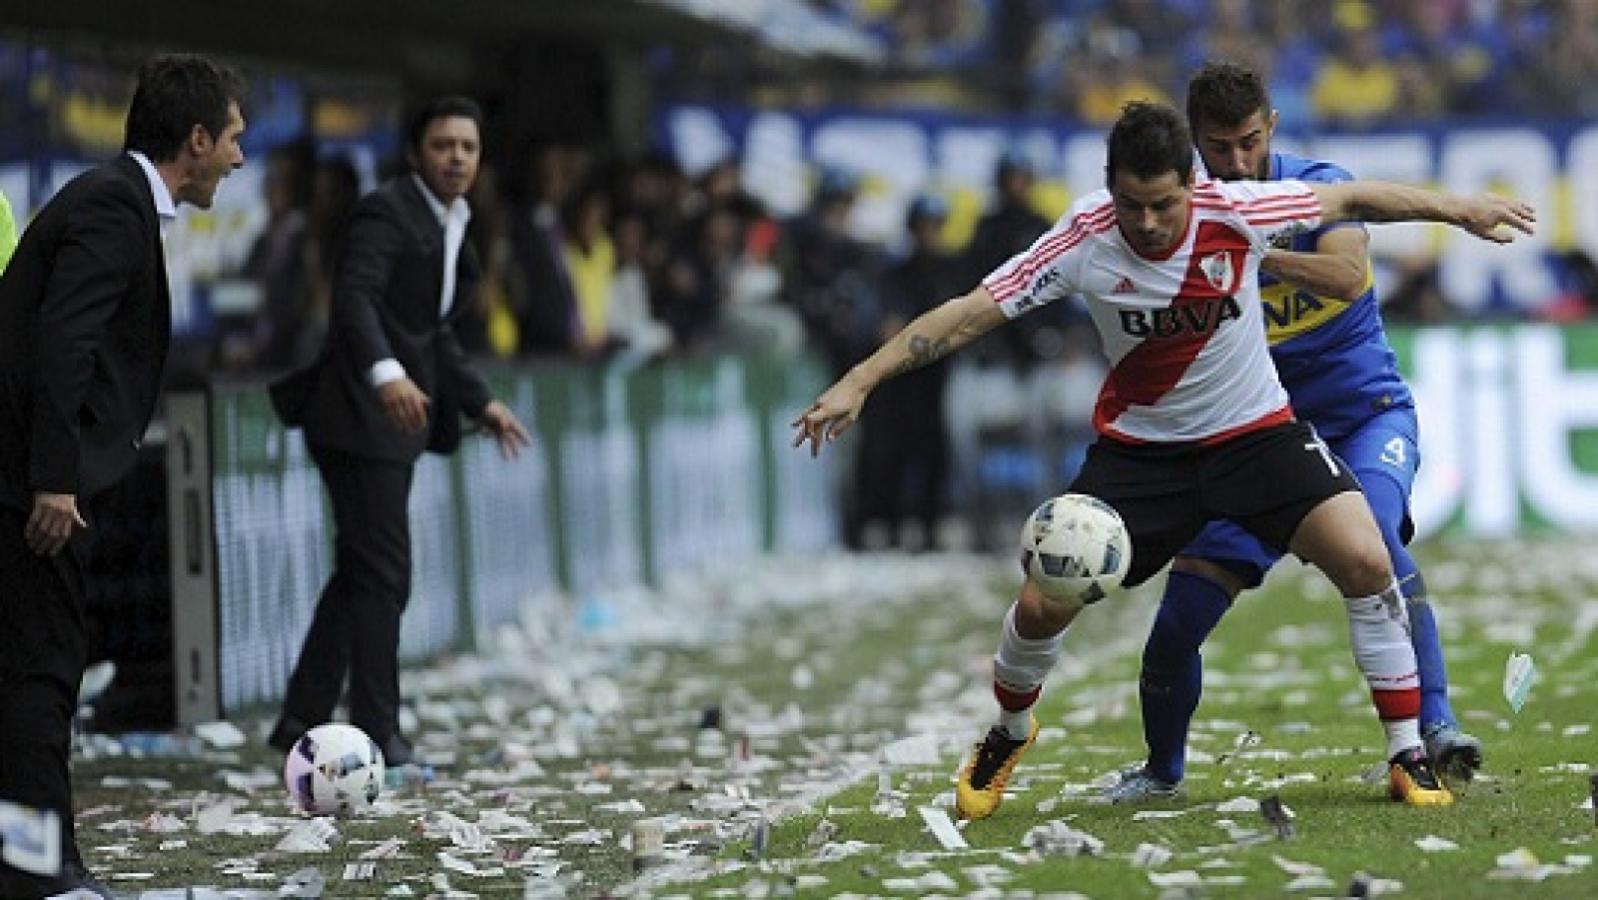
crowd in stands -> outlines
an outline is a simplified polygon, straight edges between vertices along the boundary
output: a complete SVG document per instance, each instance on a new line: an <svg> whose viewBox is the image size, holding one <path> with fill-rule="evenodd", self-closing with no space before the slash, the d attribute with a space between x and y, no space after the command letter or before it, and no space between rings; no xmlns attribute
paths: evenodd
<svg viewBox="0 0 1598 900"><path fill-rule="evenodd" d="M1136 97L1180 97L1186 75L1207 58L1226 58L1246 63L1268 77L1285 125L1293 129L1320 124L1362 128L1440 116L1536 115L1570 118L1598 114L1598 2L1588 0L805 0L809 5L874 34L900 77L938 100L988 108L996 101L1003 107L1103 124L1112 121L1124 100ZM707 72L690 56L672 74L691 89L714 90L715 74L747 80L749 71L722 60ZM906 83L836 97L904 99Z"/></svg>

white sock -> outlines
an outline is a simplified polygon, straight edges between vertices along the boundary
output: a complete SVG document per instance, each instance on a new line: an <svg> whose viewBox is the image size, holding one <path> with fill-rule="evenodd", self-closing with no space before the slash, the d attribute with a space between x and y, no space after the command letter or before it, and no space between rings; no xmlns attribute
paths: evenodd
<svg viewBox="0 0 1598 900"><path fill-rule="evenodd" d="M1407 610L1397 580L1379 595L1345 599L1352 647L1356 661L1370 688L1373 700L1387 736L1389 760L1402 751L1421 745L1418 722L1420 699L1418 667L1409 634Z"/></svg>
<svg viewBox="0 0 1598 900"><path fill-rule="evenodd" d="M1423 746L1417 718L1382 721L1387 740L1387 759L1391 760L1399 754L1407 750Z"/></svg>
<svg viewBox="0 0 1598 900"><path fill-rule="evenodd" d="M1042 685L1061 655L1063 632L1050 638L1032 639L1024 638L1017 632L1015 624L1016 606L1012 605L1005 617L998 649L994 658L994 690L1001 709L996 723L1015 740L1023 740L1029 735L1032 716L1031 710L1041 690Z"/></svg>

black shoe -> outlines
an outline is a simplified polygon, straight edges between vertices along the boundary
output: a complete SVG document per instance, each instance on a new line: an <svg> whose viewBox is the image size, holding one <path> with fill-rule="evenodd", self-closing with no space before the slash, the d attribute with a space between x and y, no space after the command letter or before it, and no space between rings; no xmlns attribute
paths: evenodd
<svg viewBox="0 0 1598 900"><path fill-rule="evenodd" d="M284 715L279 718L266 741L272 748L286 754L290 752L301 737L310 728L291 716Z"/></svg>
<svg viewBox="0 0 1598 900"><path fill-rule="evenodd" d="M382 752L385 766L396 767L416 762L414 751L409 743L399 733L394 733L386 740L377 742Z"/></svg>

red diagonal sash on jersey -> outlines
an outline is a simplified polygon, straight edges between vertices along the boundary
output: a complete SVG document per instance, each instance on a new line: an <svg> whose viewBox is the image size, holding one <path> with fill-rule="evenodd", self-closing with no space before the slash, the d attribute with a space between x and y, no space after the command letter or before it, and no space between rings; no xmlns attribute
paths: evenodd
<svg viewBox="0 0 1598 900"><path fill-rule="evenodd" d="M1219 302L1237 290L1245 265L1249 242L1229 225L1215 221L1203 221L1198 224L1183 283L1170 307L1183 327L1178 334L1165 337L1150 335L1115 363L1102 386L1094 417L1095 428L1103 432L1133 405L1153 405L1172 390L1215 333L1221 321ZM1228 267L1223 284L1217 286L1203 268L1205 261L1213 258L1222 253Z"/></svg>

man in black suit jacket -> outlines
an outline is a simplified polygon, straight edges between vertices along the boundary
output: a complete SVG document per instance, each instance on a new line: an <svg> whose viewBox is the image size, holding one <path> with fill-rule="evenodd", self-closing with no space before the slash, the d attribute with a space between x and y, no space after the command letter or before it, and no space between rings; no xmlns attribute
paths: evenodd
<svg viewBox="0 0 1598 900"><path fill-rule="evenodd" d="M322 593L269 743L286 753L306 729L330 720L348 674L350 719L378 744L390 765L405 764L413 754L398 729L398 647L401 616L409 598L411 573L408 501L415 461L425 449L447 454L459 444L461 415L471 417L496 438L503 454L512 459L530 441L526 430L504 404L493 400L483 379L468 365L453 325L471 306L479 270L474 251L463 239L470 212L465 196L475 177L481 152L479 107L463 97L435 100L418 113L408 134L407 155L412 171L361 199L350 216L335 267L333 304L327 341L316 364L273 385L274 405L287 425L300 425L331 497L336 531L334 573Z"/></svg>
<svg viewBox="0 0 1598 900"><path fill-rule="evenodd" d="M0 623L0 799L60 816L62 871L43 878L0 864L0 897L39 897L83 887L104 892L85 872L74 838L69 768L71 726L87 651L84 630L84 542L96 516L96 500L128 472L155 407L170 333L170 305L161 237L179 202L209 208L220 180L244 162L240 148L242 83L234 73L198 56L165 56L143 66L126 123L125 154L72 180L46 204L25 232L0 282Z"/></svg>

